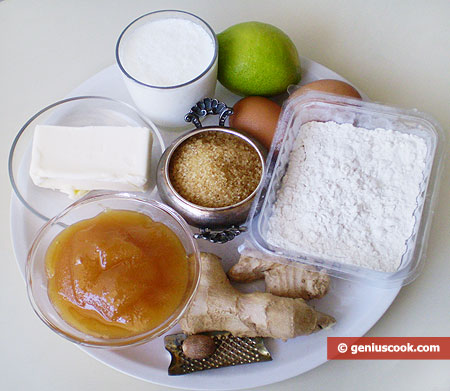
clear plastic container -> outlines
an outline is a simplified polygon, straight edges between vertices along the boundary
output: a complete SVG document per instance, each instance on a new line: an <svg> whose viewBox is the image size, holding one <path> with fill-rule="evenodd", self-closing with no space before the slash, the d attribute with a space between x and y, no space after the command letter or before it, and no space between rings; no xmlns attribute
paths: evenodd
<svg viewBox="0 0 450 391"><path fill-rule="evenodd" d="M407 110L319 92L308 92L307 94L288 100L283 107L277 129L267 161L264 183L252 207L247 223L252 243L258 250L272 257L281 257L281 261L293 261L326 269L329 274L333 276L385 288L399 287L411 282L419 275L425 260L425 251L438 189L439 179L443 159L445 140L443 131L437 123L429 116L416 110ZM333 121L339 123L349 123L367 129L384 128L415 135L422 138L427 146L426 165L414 215L415 223L412 234L406 242L406 250L402 257L400 267L394 272L381 272L340 262L336 259L313 256L304 252L288 250L270 245L267 239L268 224L282 180L288 166L290 153L300 130L301 125L311 121Z"/></svg>

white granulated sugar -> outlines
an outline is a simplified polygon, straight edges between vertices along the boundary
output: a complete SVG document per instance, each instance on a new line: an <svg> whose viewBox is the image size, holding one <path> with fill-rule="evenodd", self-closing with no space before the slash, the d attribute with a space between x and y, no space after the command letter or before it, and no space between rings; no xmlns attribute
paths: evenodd
<svg viewBox="0 0 450 391"><path fill-rule="evenodd" d="M139 27L127 37L121 45L120 58L124 68L132 77L144 83L155 86L173 86L185 83L193 79L202 73L212 61L214 54L214 41L200 25L188 20L173 18L152 21Z"/></svg>
<svg viewBox="0 0 450 391"><path fill-rule="evenodd" d="M414 214L423 176L427 148L423 139L396 131L381 129L369 130L348 124L339 124L332 122L310 122L302 125L290 155L288 167L277 196L273 212L269 220L268 241L272 244L286 249L338 260L345 263L385 272L396 272L406 249L406 240L411 236L415 222Z"/></svg>

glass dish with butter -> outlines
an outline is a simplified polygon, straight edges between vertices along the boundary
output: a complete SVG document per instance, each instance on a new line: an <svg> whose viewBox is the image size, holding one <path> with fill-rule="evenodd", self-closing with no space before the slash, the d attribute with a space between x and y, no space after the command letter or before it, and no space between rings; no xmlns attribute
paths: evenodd
<svg viewBox="0 0 450 391"><path fill-rule="evenodd" d="M15 193L21 202L38 217L48 220L73 202L73 198L77 198L91 190L131 191L151 193L156 183L156 169L157 163L165 147L161 134L154 124L145 119L130 105L107 97L81 96L59 101L41 110L29 119L21 129L14 140L10 152L8 165L10 180Z"/></svg>
<svg viewBox="0 0 450 391"><path fill-rule="evenodd" d="M113 348L140 344L159 336L176 324L193 298L198 285L200 268L198 248L186 223L177 213L163 204L126 193L113 194L98 192L77 201L44 225L38 233L29 252L26 268L26 278L29 298L36 313L52 330L71 341L82 345Z"/></svg>

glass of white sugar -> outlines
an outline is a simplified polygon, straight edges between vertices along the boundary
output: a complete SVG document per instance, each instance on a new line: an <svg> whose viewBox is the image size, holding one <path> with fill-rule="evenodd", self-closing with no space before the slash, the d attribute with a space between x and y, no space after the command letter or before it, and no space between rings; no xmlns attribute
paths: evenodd
<svg viewBox="0 0 450 391"><path fill-rule="evenodd" d="M131 96L139 110L160 126L173 128L185 126L184 117L195 103L206 97L214 96L217 79L218 44L215 33L207 23L198 17L187 12L174 10L165 10L150 13L142 16L130 23L121 34L116 45L116 59L126 85Z"/></svg>

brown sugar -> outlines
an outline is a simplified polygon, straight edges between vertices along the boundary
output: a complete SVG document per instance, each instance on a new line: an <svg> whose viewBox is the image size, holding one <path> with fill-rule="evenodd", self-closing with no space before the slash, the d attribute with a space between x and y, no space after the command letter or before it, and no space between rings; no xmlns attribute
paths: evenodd
<svg viewBox="0 0 450 391"><path fill-rule="evenodd" d="M262 165L259 155L253 147L240 137L220 131L210 131L195 135L187 140L176 149L170 161L169 175L171 183L177 193L186 200L200 206L215 208L233 205L247 198L256 188L260 181L262 173Z"/></svg>

